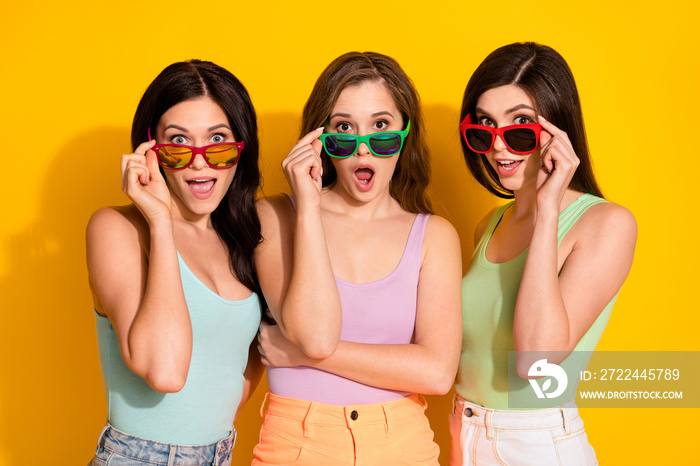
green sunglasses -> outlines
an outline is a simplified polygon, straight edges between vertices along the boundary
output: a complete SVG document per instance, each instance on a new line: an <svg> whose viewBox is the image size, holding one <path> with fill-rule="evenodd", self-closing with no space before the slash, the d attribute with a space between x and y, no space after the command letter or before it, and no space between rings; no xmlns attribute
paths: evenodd
<svg viewBox="0 0 700 466"><path fill-rule="evenodd" d="M346 158L355 154L359 147L360 143L364 143L369 149L372 154L379 157L390 157L401 151L406 137L410 129L410 119L404 131L388 131L369 134L363 136L344 133L323 133L319 137L323 144L325 150L330 156L338 158Z"/></svg>

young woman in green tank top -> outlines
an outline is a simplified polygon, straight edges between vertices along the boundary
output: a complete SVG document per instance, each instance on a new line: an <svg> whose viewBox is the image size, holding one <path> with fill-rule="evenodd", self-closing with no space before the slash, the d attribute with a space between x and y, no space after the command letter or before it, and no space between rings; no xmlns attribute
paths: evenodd
<svg viewBox="0 0 700 466"><path fill-rule="evenodd" d="M454 406L450 421L452 438L451 465L586 465L598 464L571 395L552 400L546 406L518 403L525 394L535 399L534 388L526 378L537 361L576 367L573 350L593 351L602 334L618 292L631 268L637 232L635 218L625 207L605 201L595 180L588 151L579 98L573 76L564 59L554 49L534 43L517 43L498 48L479 65L465 89L460 120L461 142L467 166L477 181L494 195L514 201L491 212L479 224L474 235L476 248L463 282L463 345Z"/></svg>

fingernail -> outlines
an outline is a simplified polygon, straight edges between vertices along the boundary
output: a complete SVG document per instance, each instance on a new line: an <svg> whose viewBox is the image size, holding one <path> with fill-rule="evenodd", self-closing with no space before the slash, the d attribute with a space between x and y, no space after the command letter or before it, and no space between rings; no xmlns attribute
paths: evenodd
<svg viewBox="0 0 700 466"><path fill-rule="evenodd" d="M315 130L313 131L323 131L325 130L324 126L321 126Z"/></svg>
<svg viewBox="0 0 700 466"><path fill-rule="evenodd" d="M538 114L538 119L543 121L547 121L543 116L539 115Z"/></svg>
<svg viewBox="0 0 700 466"><path fill-rule="evenodd" d="M318 176L322 177L323 175L323 168L322 166L320 170L320 175Z"/></svg>

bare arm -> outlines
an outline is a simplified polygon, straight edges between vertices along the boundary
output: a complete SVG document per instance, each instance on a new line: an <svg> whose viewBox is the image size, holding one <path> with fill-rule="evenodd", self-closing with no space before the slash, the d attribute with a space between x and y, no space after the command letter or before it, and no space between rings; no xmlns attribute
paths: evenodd
<svg viewBox="0 0 700 466"><path fill-rule="evenodd" d="M430 394L443 394L449 391L456 374L461 343L461 261L459 241L455 230L446 220L433 216L429 220L424 241L424 257L419 278L415 336L414 343L398 345L366 344L341 341L336 351L328 358L321 360L306 359L288 342L284 341L275 326L263 325L260 337L264 363L271 365L309 365L366 384L383 388Z"/></svg>
<svg viewBox="0 0 700 466"><path fill-rule="evenodd" d="M115 329L123 359L128 367L143 378L155 390L161 392L177 392L184 386L189 368L192 345L191 325L181 283L169 207L169 194L157 167L154 153L149 151L148 160L141 152L149 148L145 143L137 149L137 153L124 156L122 160L123 183L127 194L139 206L140 212L133 207L99 209L90 219L86 234L88 271L98 313L107 315Z"/></svg>
<svg viewBox="0 0 700 466"><path fill-rule="evenodd" d="M629 211L616 204L599 204L589 208L569 233L574 239L572 248L561 267L557 242L558 218L561 201L578 164L578 159L574 153L566 134L547 121L541 121L542 126L553 137L545 136L542 153L543 168L537 194L537 216L515 308L514 327L514 342L516 351L541 351L570 352L588 330L607 304L620 289L632 265L637 232L635 219ZM527 374L530 360L518 357L518 374ZM562 362L562 353L553 356L554 362Z"/></svg>
<svg viewBox="0 0 700 466"><path fill-rule="evenodd" d="M538 218L533 235L516 303L514 323L514 341L516 351L551 351L568 353L572 350L621 287L632 266L637 231L635 219L629 211L616 204L599 204L590 208L577 223L575 245L566 258L559 274L558 268L557 247L557 220L554 215ZM527 373L528 361L519 362L518 371L522 374ZM555 354L556 363L561 362L563 354Z"/></svg>
<svg viewBox="0 0 700 466"><path fill-rule="evenodd" d="M264 370L264 366L261 361L257 346L257 341L253 340L250 345L247 365L243 375L245 379L242 395L236 414L236 418L245 404L253 394L258 385Z"/></svg>
<svg viewBox="0 0 700 466"><path fill-rule="evenodd" d="M261 286L270 310L285 337L297 345L307 355L314 358L325 358L334 352L339 341L342 318L340 300L329 256L321 220L320 205L320 159L318 155L320 149L319 132L315 131L301 139L283 162L284 169L295 196L297 208L295 212L288 200L282 196L258 202L258 211L262 227L263 243L256 248L255 261Z"/></svg>

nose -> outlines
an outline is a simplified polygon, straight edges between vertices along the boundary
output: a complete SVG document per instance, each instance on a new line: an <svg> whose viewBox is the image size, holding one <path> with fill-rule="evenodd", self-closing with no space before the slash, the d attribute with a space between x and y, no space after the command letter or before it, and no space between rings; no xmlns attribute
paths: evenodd
<svg viewBox="0 0 700 466"><path fill-rule="evenodd" d="M371 153L369 149L365 143L363 142L361 142L355 155L357 156L362 155L367 155Z"/></svg>
<svg viewBox="0 0 700 466"><path fill-rule="evenodd" d="M493 146L493 150L500 151L508 150L507 149L507 147L504 142L502 138L502 134L499 134L495 135L495 138Z"/></svg>
<svg viewBox="0 0 700 466"><path fill-rule="evenodd" d="M193 169L200 170L208 166L204 158L204 154L202 153L198 153L194 154L194 159L189 167Z"/></svg>

